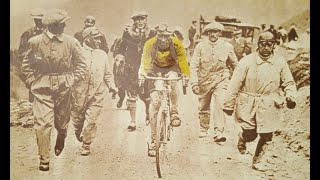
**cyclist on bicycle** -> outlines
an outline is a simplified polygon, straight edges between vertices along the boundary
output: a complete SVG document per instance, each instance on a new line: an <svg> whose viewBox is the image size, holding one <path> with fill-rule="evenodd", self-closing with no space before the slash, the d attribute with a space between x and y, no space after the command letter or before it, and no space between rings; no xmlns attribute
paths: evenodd
<svg viewBox="0 0 320 180"><path fill-rule="evenodd" d="M181 73L183 77L183 85L187 86L190 75L190 71L187 60L185 50L181 41L177 38L172 36L172 31L168 30L168 25L165 23L161 23L157 31L157 35L146 42L144 46L139 73L139 77L140 83L144 81L144 75L160 74L160 73L168 77L178 77L178 73ZM150 117L151 133L151 148L149 148L148 153L149 156L155 156L155 139L156 121L160 105L160 94L153 90L153 85L151 82L147 82L148 92L144 93L150 93L151 100L150 105L149 113ZM178 92L178 87L176 82L172 82L172 90L170 96L172 104L170 111L171 116L170 117L171 125L174 127L180 127L181 121L178 115L178 108L177 104Z"/></svg>

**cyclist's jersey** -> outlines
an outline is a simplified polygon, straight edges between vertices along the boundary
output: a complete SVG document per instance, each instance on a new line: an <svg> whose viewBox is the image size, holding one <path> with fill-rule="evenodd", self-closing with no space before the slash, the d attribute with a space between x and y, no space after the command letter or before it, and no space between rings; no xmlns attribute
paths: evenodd
<svg viewBox="0 0 320 180"><path fill-rule="evenodd" d="M161 68L168 68L174 66L177 62L180 69L181 73L187 76L188 77L190 77L190 72L184 47L182 43L178 38L174 37L170 37L170 44L169 48L165 50L161 50L157 48L157 37L153 37L146 42L144 46L141 62L140 70L139 70L141 74L151 73L153 70L153 65L157 66Z"/></svg>

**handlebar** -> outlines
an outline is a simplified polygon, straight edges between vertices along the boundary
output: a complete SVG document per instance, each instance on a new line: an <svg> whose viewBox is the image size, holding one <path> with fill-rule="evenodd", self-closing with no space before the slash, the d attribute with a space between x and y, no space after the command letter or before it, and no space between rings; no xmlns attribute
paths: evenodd
<svg viewBox="0 0 320 180"><path fill-rule="evenodd" d="M176 81L182 79L181 75L180 77L167 78L165 77L156 77L152 76L144 75L145 79L152 80L159 80L172 81Z"/></svg>
<svg viewBox="0 0 320 180"><path fill-rule="evenodd" d="M155 80L171 81L177 81L183 79L183 76L174 77L168 78L170 77L159 77L153 76L143 75L144 78L148 80L153 80L157 81ZM188 87L184 86L183 87L183 94L186 95L186 88ZM141 89L140 90L143 94L144 92L143 87L141 86L142 84L140 86Z"/></svg>

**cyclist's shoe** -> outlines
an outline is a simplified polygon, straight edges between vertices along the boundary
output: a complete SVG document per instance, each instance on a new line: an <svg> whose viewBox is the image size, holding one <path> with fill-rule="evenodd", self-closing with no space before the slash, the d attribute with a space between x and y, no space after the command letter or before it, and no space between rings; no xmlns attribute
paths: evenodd
<svg viewBox="0 0 320 180"><path fill-rule="evenodd" d="M136 124L133 122L131 122L127 129L131 131L135 131L136 129Z"/></svg>
<svg viewBox="0 0 320 180"><path fill-rule="evenodd" d="M156 155L156 145L153 141L150 145L150 147L148 143L148 156L151 157L155 157Z"/></svg>
<svg viewBox="0 0 320 180"><path fill-rule="evenodd" d="M171 112L171 119L170 117L171 121L171 126L174 127L179 127L181 125L181 121L179 117L177 112L175 111L173 112Z"/></svg>
<svg viewBox="0 0 320 180"><path fill-rule="evenodd" d="M199 134L199 138L203 138L208 137L208 130L204 128L201 127L200 130Z"/></svg>
<svg viewBox="0 0 320 180"><path fill-rule="evenodd" d="M83 143L82 148L81 155L84 156L88 156L90 153L90 144L87 144Z"/></svg>
<svg viewBox="0 0 320 180"><path fill-rule="evenodd" d="M214 142L225 142L226 141L226 137L223 135L221 131L217 130L218 131L215 131L214 135L215 134L213 138L214 140Z"/></svg>

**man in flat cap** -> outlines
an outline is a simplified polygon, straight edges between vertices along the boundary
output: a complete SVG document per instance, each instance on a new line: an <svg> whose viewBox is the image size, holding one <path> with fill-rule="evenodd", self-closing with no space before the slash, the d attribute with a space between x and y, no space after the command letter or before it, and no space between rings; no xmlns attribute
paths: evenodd
<svg viewBox="0 0 320 180"><path fill-rule="evenodd" d="M233 36L230 42L233 45L235 53L237 57L238 61L239 61L245 56L251 53L251 47L250 43L248 43L246 39L242 37L242 30L240 29L235 29L232 34Z"/></svg>
<svg viewBox="0 0 320 180"><path fill-rule="evenodd" d="M138 99L139 88L138 83L138 72L141 62L141 57L144 45L146 41L150 38L149 35L150 31L147 25L147 20L148 14L143 11L138 12L134 12L131 18L133 20L133 24L131 26L128 31L124 31L122 37L122 41L119 46L118 50L114 53L116 54L115 59L117 61L125 61L125 67L124 74L118 74L122 80L118 87L120 93L126 91L128 96L127 103L127 108L129 111L131 119L130 125L128 127L128 131L134 131L136 128L136 103ZM145 103L146 107L146 124L150 123L149 122L149 98L140 93L139 98ZM121 95L116 107L120 108L124 100Z"/></svg>
<svg viewBox="0 0 320 180"><path fill-rule="evenodd" d="M30 28L27 30L21 35L19 49L19 55L21 59L22 60L25 55L27 50L28 40L33 37L37 35L42 34L45 28L45 26L42 22L42 21L44 14L44 10L40 9L33 9L30 14L34 21L35 25L35 26Z"/></svg>
<svg viewBox="0 0 320 180"><path fill-rule="evenodd" d="M42 22L44 11L41 9L36 9L32 10L30 15L34 20L35 26L27 30L21 35L19 48L18 51L20 62L21 62L25 55L27 51L27 48L29 39L40 34L42 34L45 28L45 26ZM29 101L32 102L33 102L33 97L31 93L29 91ZM25 80L25 77L23 77L23 80Z"/></svg>
<svg viewBox="0 0 320 180"><path fill-rule="evenodd" d="M230 76L229 67L233 69L236 67L238 61L236 55L235 55L233 46L228 42L220 38L219 38L224 27L221 23L214 21L204 27L204 34L209 37L196 45L190 64L191 76L190 81L193 93L198 95L199 105L199 109L200 131L199 138L207 137L209 128L210 128L211 100L214 98L213 110L214 142L222 142L226 141L226 137L223 135L225 124L225 115L222 110L223 106L224 94L227 88Z"/></svg>
<svg viewBox="0 0 320 180"><path fill-rule="evenodd" d="M81 155L86 156L90 154L90 145L93 141L97 130L96 122L100 114L102 109L107 88L109 89L109 92L116 92L115 87L113 79L112 70L111 72L112 67L110 67L107 54L99 48L101 43L101 39L103 36L96 27L89 27L84 29L82 34L84 39L83 45L84 53L85 58L88 69L85 80L81 81L75 83L72 90L73 96L72 111L71 113L75 131L75 135L79 142L83 142ZM104 82L106 85L105 87Z"/></svg>
<svg viewBox="0 0 320 180"><path fill-rule="evenodd" d="M82 46L83 44L84 39L82 35L84 29L88 28L89 27L95 27L96 20L93 16L89 15L85 17L84 26L82 30L78 32L75 33L74 36L81 44ZM103 50L104 51L108 54L109 50L109 48L104 34L100 32L102 34L101 39L101 43L99 49Z"/></svg>
<svg viewBox="0 0 320 180"><path fill-rule="evenodd" d="M139 81L144 81L144 75L154 76L159 73L163 76L168 77L177 77L180 73L183 77L183 84L186 88L190 75L190 71L186 55L185 49L181 41L176 37L172 35L173 31L168 29L167 23L160 23L157 33L157 36L152 38L145 43L140 67L139 72ZM148 80L150 82L145 82L147 87L145 92L151 99L150 106L150 110L151 140L151 145L148 150L148 155L152 157L156 155L155 154L156 124L161 101L160 95L158 91L154 91L154 85L152 81ZM178 111L178 86L177 82L171 82L172 88L170 94L171 102L170 117L171 125L174 127L180 127L181 121Z"/></svg>
<svg viewBox="0 0 320 180"><path fill-rule="evenodd" d="M64 29L66 25L66 21L70 18L65 10L58 9L52 9L44 14L43 23L48 27L41 35L31 38L28 43L28 49L22 63L22 72L26 77L26 83L34 97L33 108L33 112L35 123L34 127L35 129L39 153L40 159L40 164L39 169L42 171L49 171L51 131L53 124L57 132L57 136L54 151L58 157L64 148L64 144L67 133L67 128L70 120L71 88L75 82L83 80L87 68L81 45L76 39L71 36L64 34Z"/></svg>
<svg viewBox="0 0 320 180"><path fill-rule="evenodd" d="M274 48L276 41L274 36L271 32L265 31L259 35L258 42L258 47L257 51L245 56L239 63L235 69L227 90L225 97L223 109L230 116L234 113L235 118L242 130L239 134L239 138L237 146L238 149L241 154L246 154L246 143L254 141L258 135L260 136L252 162L252 168L256 170L263 171L267 170L266 161L263 160L263 155L266 151L272 139L273 134L279 127L282 117L282 110L286 104L289 109L293 109L296 104L295 100L296 94L296 85L288 65L286 59L278 54L274 54ZM282 97L284 93L286 97Z"/></svg>

